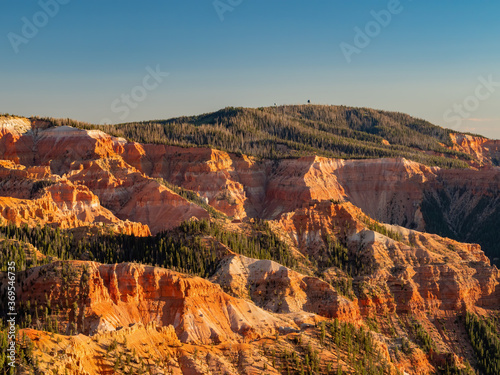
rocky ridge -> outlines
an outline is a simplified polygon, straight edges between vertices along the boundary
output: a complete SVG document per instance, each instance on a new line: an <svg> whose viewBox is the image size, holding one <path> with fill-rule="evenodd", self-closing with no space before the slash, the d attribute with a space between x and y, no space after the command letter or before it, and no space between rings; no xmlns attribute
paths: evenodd
<svg viewBox="0 0 500 375"><path fill-rule="evenodd" d="M155 267L129 263L109 265L82 261L55 262L25 271L21 277L21 302L36 301L38 306L60 306L49 313L65 328L58 339L75 349L68 358L40 351L42 347L64 349L39 329L25 331L37 343L40 357L47 363L57 356L56 365L73 373L112 373L115 367L103 349L117 340L135 341L134 348L159 373L166 371L155 363L163 360L174 373L208 373L224 369L227 373L280 372L260 345L266 344L283 354L292 349L305 358L306 348L292 345L302 337L319 351L326 362L341 358L347 369L356 369L343 354L331 354L321 342L321 324L335 318L363 329L377 325L375 340L391 371L397 367L410 373L431 373L444 357L431 357L414 345L412 353L399 357L402 341L397 337L412 338L408 323L416 316L442 353L455 353L454 364L472 358L462 327L456 320L468 310L488 317L500 308L500 274L478 246L422 232L438 222L430 206L438 207L450 236L463 232L464 223L473 222L467 232L471 237L482 224L496 221L500 168L490 166L475 170L449 170L425 166L405 159L345 160L316 157L276 160L261 160L206 148L186 148L130 142L96 130L86 131L68 127L38 128L24 119L3 119L0 125L0 214L3 224L30 225L46 224L63 228L108 228L115 232L137 236L149 236L178 226L183 220L212 220L210 207L229 216L219 220L228 231L245 232L249 223L264 218L299 260L294 270L270 260L248 258L228 250L210 281ZM465 151L485 160L495 157L495 142L468 138L454 140ZM148 355L143 346L154 347L166 343L159 353ZM238 347L238 357L225 353L232 346ZM131 349L124 344L114 362ZM209 245L216 239L202 238Z"/></svg>

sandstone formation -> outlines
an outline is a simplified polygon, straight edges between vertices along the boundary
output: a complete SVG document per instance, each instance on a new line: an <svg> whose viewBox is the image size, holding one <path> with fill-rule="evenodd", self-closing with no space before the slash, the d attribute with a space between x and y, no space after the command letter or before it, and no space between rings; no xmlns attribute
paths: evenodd
<svg viewBox="0 0 500 375"><path fill-rule="evenodd" d="M210 217L206 210L188 201L164 186L159 182L145 176L134 168L124 163L122 159L113 158L109 159L102 159L80 163L73 162L66 177L75 183L87 186L99 197L103 205L108 208L123 220L137 221L148 225L153 233L178 226L181 222L194 217L201 219Z"/></svg>
<svg viewBox="0 0 500 375"><path fill-rule="evenodd" d="M56 225L61 228L72 228L99 225L107 227L121 233L142 236L150 235L149 228L141 223L120 220L107 209L101 206L98 198L85 186L73 184L65 179L46 187L44 194L35 199L24 199L8 197L0 197L0 216L4 223L8 222L19 226L23 224L34 226L47 224Z"/></svg>
<svg viewBox="0 0 500 375"><path fill-rule="evenodd" d="M280 313L301 312L309 312L330 318L338 318L348 321L355 321L359 319L359 313L356 301L352 301L340 295L330 284L315 277L306 276L269 260L260 260L234 255L222 262L212 280L224 289L241 296L249 298L255 303L266 310Z"/></svg>
<svg viewBox="0 0 500 375"><path fill-rule="evenodd" d="M325 258L326 241L327 236L343 243L349 251L350 258L359 260L363 267L357 267L359 273L355 280L360 293L359 308L363 316L385 312L414 313L444 311L458 311L479 306L496 309L500 308L500 273L496 267L492 267L489 260L477 245L461 243L434 235L422 233L396 226L382 225L380 230L388 235L372 230L368 224L375 222L371 219L367 218L363 212L349 203L336 204L328 202L324 202L283 215L275 224L289 236L301 252L320 260Z"/></svg>
<svg viewBox="0 0 500 375"><path fill-rule="evenodd" d="M105 230L137 236L150 236L179 226L183 221L212 220L227 232L257 237L268 229L288 247L298 266L286 267L268 259L254 259L236 254L219 236L202 234L195 244L217 248L217 268L210 281L157 267L129 263L110 264L82 261L61 261L45 256L29 245L26 252L47 264L19 272L18 296L22 311L33 315L32 328L23 331L34 341L45 370L76 374L141 372L188 374L223 373L284 373L284 366L321 358L324 372L329 362L355 373L358 365L352 347L342 347L324 324L341 321L349 329L369 330L373 334L378 360L390 362L385 373L395 373L396 368L411 374L435 372L435 366L472 359L460 318L467 310L488 316L500 310L500 273L474 240L482 238L488 252L497 249L496 227L500 212L500 168L494 166L500 154L498 142L467 135L452 135L453 149L472 155L471 169L440 169L401 159L346 160L311 157L266 161L207 148L190 148L134 143L99 131L60 127L20 118L0 117L0 224L45 225L73 230L78 236ZM415 316L432 338L441 354L423 353L409 328ZM402 354L403 337L411 339L410 352ZM47 335L49 322L62 335ZM0 240L0 246L7 248L14 240ZM266 219L266 230L254 224ZM467 241L462 243L427 231ZM4 295L6 273L0 275ZM214 208L228 216L214 215ZM144 364L134 358L146 358Z"/></svg>
<svg viewBox="0 0 500 375"><path fill-rule="evenodd" d="M155 359L160 358L166 362L160 366L152 365L157 371L162 370L169 363L168 359L174 355L177 348L181 345L172 326L160 327L153 324L145 325L139 323L116 331L94 335L92 338L82 335L74 336L54 335L57 337L50 337L46 333L30 329L24 330L24 334L32 340L40 351L39 356L41 362L54 362L55 369L62 373L85 375L114 373L113 361L96 360L97 357L106 358L106 349L117 343L117 351L121 349L125 352L135 351L134 358L129 354L133 364L140 362L140 358L148 358L152 355L149 352L151 347L155 348ZM146 349L144 343L148 345Z"/></svg>
<svg viewBox="0 0 500 375"><path fill-rule="evenodd" d="M185 343L207 344L213 342L242 341L274 334L278 327L287 324L282 320L246 301L232 297L224 293L219 286L200 278L186 276L169 270L136 264L104 265L92 262L73 261L47 265L28 273L23 281L25 285L29 284L30 288L22 291L23 300L45 305L49 302L53 306L66 298L69 306L76 301L82 311L84 324L78 328L88 334L111 331L137 323L147 324L152 323L165 327L172 325L175 329L180 340ZM62 278L64 267L69 267L74 277L65 283ZM82 273L88 273L88 286L81 284Z"/></svg>
<svg viewBox="0 0 500 375"><path fill-rule="evenodd" d="M68 335L52 334L32 329L23 330L22 334L27 335L35 345L37 360L43 368L74 374L82 374L125 372L131 367L137 370L147 368L155 373L198 374L222 372L248 374L265 371L276 374L282 373L275 368L275 359L282 361L276 353L289 353L308 347L320 350L325 362L333 360L318 342L316 325L324 319L303 311L299 305L292 306L293 312L272 313L261 309L246 300L229 296L217 285L203 279L190 277L163 269L135 264L106 265L90 262L73 261L53 263L32 269L19 276L22 281L20 293L23 305L30 301L32 308L39 306L50 306L60 328L71 327L76 320L79 334ZM296 274L297 279L313 288L315 284L324 283L317 292L333 295L334 291L323 282L310 280ZM319 295L313 296L310 290L305 291L316 300L305 302L313 309L324 308L319 303ZM385 360L389 359L388 348L379 342L376 350L385 351ZM336 351L347 362L347 352ZM256 265L258 261L246 258L245 262Z"/></svg>
<svg viewBox="0 0 500 375"><path fill-rule="evenodd" d="M487 225L499 212L497 201L500 177L500 169L492 167L480 170L446 170L424 166L404 159L352 160L338 160L316 157L309 157L293 160L261 161L216 150L201 148L185 148L161 145L145 145L110 136L97 130L85 131L65 126L45 129L37 127L30 128L29 119L3 119L0 140L0 159L15 163L16 168L35 169L61 177L66 177L74 183L85 185L98 196L102 204L120 218L148 225L153 233L170 228L191 217L205 218L209 216L203 208L195 206L152 179L160 178L174 185L193 191L213 207L236 219L258 217L273 220L283 213L293 211L314 200L348 200L378 220L419 230L438 231L445 236L461 236L459 240L473 242L484 236L478 227ZM498 152L498 141L463 135L451 135L457 148L488 164L492 164ZM439 229L432 221L427 202L438 198L447 227ZM473 209L480 203L489 206L481 215ZM487 241L482 244L490 251L495 245ZM467 220L476 223L476 227L470 227Z"/></svg>
<svg viewBox="0 0 500 375"><path fill-rule="evenodd" d="M452 149L469 154L470 155L479 162L479 165L489 165L494 164L498 165L500 160L500 140L491 140L483 137L464 134L450 134L453 145Z"/></svg>

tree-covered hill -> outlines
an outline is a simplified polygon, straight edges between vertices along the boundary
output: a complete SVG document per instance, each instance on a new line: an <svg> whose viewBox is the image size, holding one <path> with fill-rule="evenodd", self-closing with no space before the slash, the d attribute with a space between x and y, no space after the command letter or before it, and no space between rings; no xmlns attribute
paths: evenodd
<svg viewBox="0 0 500 375"><path fill-rule="evenodd" d="M84 128L98 128L110 134L143 143L158 143L191 147L212 147L226 151L273 159L314 155L345 159L360 158L403 157L432 166L451 167L466 167L471 155L451 150L447 146L453 145L450 136L451 130L442 128L420 119L414 118L406 114L369 109L340 106L296 105L252 109L248 108L227 108L211 113L195 116L153 121L100 126L78 123L72 125Z"/></svg>

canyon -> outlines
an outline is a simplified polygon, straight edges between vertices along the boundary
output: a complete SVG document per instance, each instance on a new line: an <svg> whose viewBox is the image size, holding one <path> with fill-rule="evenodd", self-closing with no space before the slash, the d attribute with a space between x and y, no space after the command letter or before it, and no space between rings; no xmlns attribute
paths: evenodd
<svg viewBox="0 0 500 375"><path fill-rule="evenodd" d="M19 272L17 294L24 312L39 319L21 331L33 342L40 369L79 374L140 372L188 374L284 373L295 357L303 361L318 357L320 373L340 367L347 373L357 373L359 358L336 340L334 324L369 333L376 349L362 360L384 363L383 373L431 374L446 366L462 370L477 364L463 321L466 311L488 318L496 317L500 308L500 273L495 265L500 255L496 229L500 215L500 168L495 166L500 150L500 142L463 134L451 134L452 149L470 155L470 169L449 169L426 165L403 158L344 160L311 155L298 158L264 159L209 148L137 143L96 130L49 126L27 118L0 117L0 216L2 225L47 226L80 234L89 231L133 238L149 238L177 228L183 223L217 222L225 231L251 237L265 233L256 223L264 222L296 261L294 266L284 266L275 259L259 259L238 253L216 236L199 235L200 246L218 248L217 268L207 279L158 266L135 263L104 264L90 259L54 259ZM432 338L434 348L426 352L416 339L415 322ZM58 321L58 334L43 328L48 321ZM411 350L404 350L407 340Z"/></svg>

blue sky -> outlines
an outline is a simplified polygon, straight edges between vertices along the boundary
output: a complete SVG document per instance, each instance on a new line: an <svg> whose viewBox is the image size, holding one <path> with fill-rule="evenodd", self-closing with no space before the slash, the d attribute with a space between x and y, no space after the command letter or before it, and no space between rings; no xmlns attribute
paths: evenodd
<svg viewBox="0 0 500 375"><path fill-rule="evenodd" d="M498 21L499 1L405 0L375 1L303 0L217 0L218 12L212 0L113 1L99 0L41 0L52 6L43 8L39 1L2 1L0 20L0 112L72 118L96 123L109 122L113 123L197 114L229 106L257 107L278 104L314 103L362 106L405 112L443 126L500 138L500 25ZM347 60L341 48L342 44L356 50ZM151 69L166 73L157 80L148 77ZM359 30L367 36L355 42Z"/></svg>

